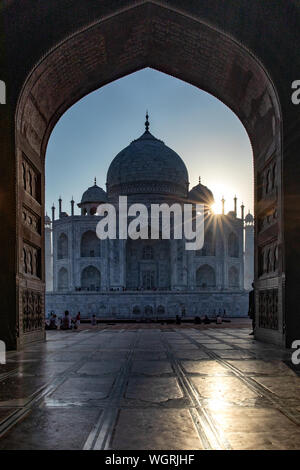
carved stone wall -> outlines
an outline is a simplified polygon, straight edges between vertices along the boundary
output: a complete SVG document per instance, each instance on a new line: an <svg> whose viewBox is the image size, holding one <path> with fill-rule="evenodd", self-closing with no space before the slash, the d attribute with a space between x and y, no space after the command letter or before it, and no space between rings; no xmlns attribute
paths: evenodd
<svg viewBox="0 0 300 470"><path fill-rule="evenodd" d="M23 289L22 294L22 327L23 333L32 332L36 330L43 330L44 326L44 299L41 293L30 289Z"/></svg>
<svg viewBox="0 0 300 470"><path fill-rule="evenodd" d="M24 275L35 276L33 277L41 278L41 249L28 244L29 243L24 243L23 248L22 267L22 271Z"/></svg>
<svg viewBox="0 0 300 470"><path fill-rule="evenodd" d="M259 292L259 327L264 328L272 329L277 331L279 326L278 317L278 289L271 289L269 290Z"/></svg>
<svg viewBox="0 0 300 470"><path fill-rule="evenodd" d="M256 212L256 225L255 223L257 245L256 250L256 287L257 293L256 297L257 325L257 330L263 329L262 337L264 337L266 330L272 330L284 335L285 324L282 303L278 300L283 298L282 259L282 255L280 248L282 242L281 201L281 190L280 155L279 150L262 154L257 163Z"/></svg>
<svg viewBox="0 0 300 470"><path fill-rule="evenodd" d="M22 179L23 189L38 202L41 203L41 175L39 171L31 164L27 156L23 152L22 169Z"/></svg>
<svg viewBox="0 0 300 470"><path fill-rule="evenodd" d="M41 218L36 214L25 206L23 206L22 216L24 225L26 225L30 229L40 235L41 235Z"/></svg>
<svg viewBox="0 0 300 470"><path fill-rule="evenodd" d="M184 310L187 317L193 318L197 315L201 316L206 314L212 316L220 311L223 313L225 309L227 315L234 317L247 317L248 307L248 292L235 291L221 292L215 289L206 289L201 292L191 291L182 291L178 292L150 291L146 293L142 291L131 291L123 292L119 291L107 292L92 292L46 293L46 313L48 316L52 310L59 316L66 310L70 311L71 316L75 316L79 310L83 318L91 318L91 314L96 314L99 319L118 318L127 319L139 317L143 318L146 306L151 306L154 318L159 314L174 318L177 314L181 314ZM163 305L164 311L160 310Z"/></svg>

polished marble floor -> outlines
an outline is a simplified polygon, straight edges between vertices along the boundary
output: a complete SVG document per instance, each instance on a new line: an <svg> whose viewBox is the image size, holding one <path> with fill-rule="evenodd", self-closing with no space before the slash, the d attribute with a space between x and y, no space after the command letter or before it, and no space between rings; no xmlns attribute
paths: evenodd
<svg viewBox="0 0 300 470"><path fill-rule="evenodd" d="M255 341L249 334L249 328L205 328L172 326L148 328L144 326L133 328L122 326L117 328L108 325L101 328L62 332L48 332L47 342L28 346L25 351L9 353L6 365L0 365L0 449L157 449L161 450L214 449L300 449L300 377L287 365L292 352Z"/></svg>

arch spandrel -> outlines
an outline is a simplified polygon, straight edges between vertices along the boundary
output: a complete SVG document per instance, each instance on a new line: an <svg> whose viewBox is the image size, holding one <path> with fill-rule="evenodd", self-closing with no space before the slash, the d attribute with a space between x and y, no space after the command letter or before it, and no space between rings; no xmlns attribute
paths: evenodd
<svg viewBox="0 0 300 470"><path fill-rule="evenodd" d="M151 67L186 81L216 96L235 112L247 130L254 150L260 153L273 145L273 133L279 134L280 112L274 88L261 64L245 49L233 39L205 24L194 20L168 9L149 4L131 9L86 28L65 41L48 53L28 78L19 99L17 118L17 129L26 139L34 150L43 157L50 134L59 117L73 104L87 94L114 80L146 67ZM268 137L268 142L263 145L264 139L254 139L259 132ZM255 112L259 107L259 119L255 116Z"/></svg>

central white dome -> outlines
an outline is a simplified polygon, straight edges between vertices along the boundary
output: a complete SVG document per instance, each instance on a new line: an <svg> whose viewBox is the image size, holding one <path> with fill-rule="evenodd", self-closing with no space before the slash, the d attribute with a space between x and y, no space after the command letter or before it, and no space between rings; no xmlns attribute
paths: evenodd
<svg viewBox="0 0 300 470"><path fill-rule="evenodd" d="M182 197L186 197L188 192L188 173L185 164L179 155L160 140L154 137L149 131L146 120L146 131L139 139L135 140L115 157L108 170L107 177L107 192L109 196L120 194L143 194L147 193L164 194L173 194Z"/></svg>

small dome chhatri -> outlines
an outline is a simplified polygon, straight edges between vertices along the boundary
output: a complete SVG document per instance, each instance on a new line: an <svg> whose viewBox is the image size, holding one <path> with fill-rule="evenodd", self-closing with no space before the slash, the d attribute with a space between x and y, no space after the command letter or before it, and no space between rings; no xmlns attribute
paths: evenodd
<svg viewBox="0 0 300 470"><path fill-rule="evenodd" d="M188 197L191 202L205 204L206 206L210 206L215 203L213 194L210 189L202 184L201 183L201 178L199 175L199 183L190 190Z"/></svg>
<svg viewBox="0 0 300 470"><path fill-rule="evenodd" d="M252 214L249 212L251 211L249 211L245 218L245 222L246 224L250 224L254 223L254 218Z"/></svg>
<svg viewBox="0 0 300 470"><path fill-rule="evenodd" d="M46 212L45 219L45 225L50 225L51 224L51 220L47 213Z"/></svg>
<svg viewBox="0 0 300 470"><path fill-rule="evenodd" d="M92 203L99 203L106 202L107 199L106 192L96 184L96 179L95 177L94 184L94 185L90 187L84 192L81 200L81 204Z"/></svg>
<svg viewBox="0 0 300 470"><path fill-rule="evenodd" d="M116 156L109 167L107 175L107 188L108 196L122 194L143 194L147 193L158 194L173 194L182 197L186 197L188 188L188 173L185 164L179 155L160 140L153 136L149 130L150 126L148 113L147 111L145 125L145 132L137 139L133 141Z"/></svg>

